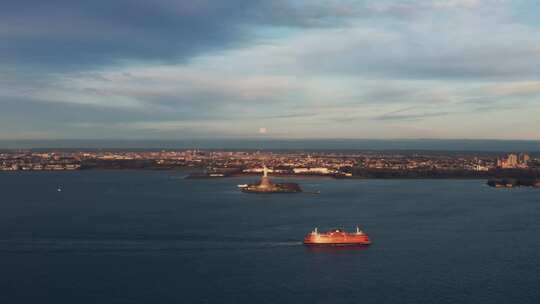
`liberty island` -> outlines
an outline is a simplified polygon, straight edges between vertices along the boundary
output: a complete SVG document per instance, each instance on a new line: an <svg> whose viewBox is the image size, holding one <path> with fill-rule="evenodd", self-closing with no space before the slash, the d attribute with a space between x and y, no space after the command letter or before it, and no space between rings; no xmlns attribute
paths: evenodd
<svg viewBox="0 0 540 304"><path fill-rule="evenodd" d="M263 175L260 182L256 184L249 184L239 185L240 189L244 192L249 193L295 193L302 192L302 190L298 184L294 183L272 183L268 176L268 169L265 165L263 168Z"/></svg>

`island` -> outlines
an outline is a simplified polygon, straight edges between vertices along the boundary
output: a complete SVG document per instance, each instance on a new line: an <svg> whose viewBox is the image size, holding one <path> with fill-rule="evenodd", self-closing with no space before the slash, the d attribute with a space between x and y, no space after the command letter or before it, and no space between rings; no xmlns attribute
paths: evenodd
<svg viewBox="0 0 540 304"><path fill-rule="evenodd" d="M531 187L540 188L540 179L520 178L501 178L497 179L492 179L488 180L487 184L492 187L499 188L503 188L526 187Z"/></svg>
<svg viewBox="0 0 540 304"><path fill-rule="evenodd" d="M294 183L272 183L268 176L268 169L265 165L263 168L263 175L261 178L260 182L255 184L251 184L239 185L239 187L243 192L248 193L298 193L303 191L298 184Z"/></svg>

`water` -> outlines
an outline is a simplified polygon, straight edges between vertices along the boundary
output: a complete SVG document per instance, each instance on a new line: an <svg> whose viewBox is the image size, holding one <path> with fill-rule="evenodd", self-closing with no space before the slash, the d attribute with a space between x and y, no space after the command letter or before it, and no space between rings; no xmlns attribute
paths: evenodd
<svg viewBox="0 0 540 304"><path fill-rule="evenodd" d="M540 294L540 191L533 189L493 189L476 180L365 180L297 179L306 190L321 190L321 195L305 194L258 195L239 193L235 185L247 182L250 178L211 180L184 180L181 172L123 171L87 171L73 172L0 173L0 303L518 303L538 303ZM351 231L358 224L369 234L375 244L367 248L328 248L310 249L301 244L302 237L316 226L323 230L341 226Z"/></svg>

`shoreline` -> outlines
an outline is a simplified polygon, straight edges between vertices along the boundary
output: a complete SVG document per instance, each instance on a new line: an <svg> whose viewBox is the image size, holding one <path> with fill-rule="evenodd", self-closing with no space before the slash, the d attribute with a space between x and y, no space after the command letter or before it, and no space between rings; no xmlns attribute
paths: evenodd
<svg viewBox="0 0 540 304"><path fill-rule="evenodd" d="M487 182L502 180L516 180L519 184L522 181L540 180L540 176L535 175L531 176L507 176L495 174L493 175L471 176L457 175L454 176L448 175L443 176L423 175L413 174L418 172L413 172L412 176L407 176L403 171L388 171L396 175L375 176L344 176L328 175L306 174L273 174L269 176L275 179L307 179L318 180L322 179L347 180L485 180ZM248 178L249 177L256 178L260 176L258 173L244 173L226 174L222 176L211 176L203 174L199 168L189 167L184 168L84 168L76 170L16 170L12 171L4 170L0 171L0 174L21 174L38 172L47 173L58 173L99 171L112 172L124 171L173 172L182 172L186 174L182 179L199 179L203 180L214 179Z"/></svg>

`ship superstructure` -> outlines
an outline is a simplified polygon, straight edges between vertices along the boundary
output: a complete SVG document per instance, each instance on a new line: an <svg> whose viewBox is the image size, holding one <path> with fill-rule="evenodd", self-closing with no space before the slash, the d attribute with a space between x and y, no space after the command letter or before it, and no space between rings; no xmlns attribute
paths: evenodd
<svg viewBox="0 0 540 304"><path fill-rule="evenodd" d="M368 235L366 234L357 227L355 232L349 233L341 229L333 229L329 231L321 233L316 227L312 232L305 236L303 244L308 245L368 245L372 243Z"/></svg>

